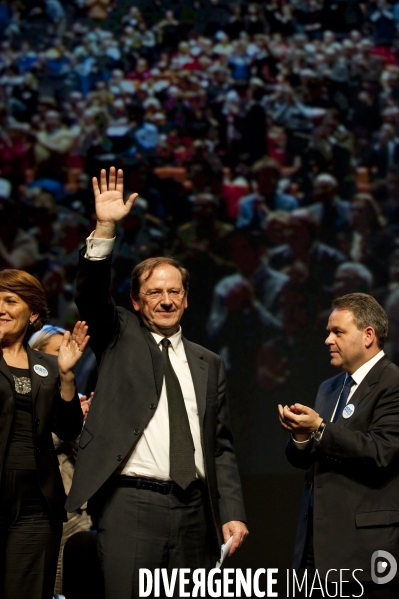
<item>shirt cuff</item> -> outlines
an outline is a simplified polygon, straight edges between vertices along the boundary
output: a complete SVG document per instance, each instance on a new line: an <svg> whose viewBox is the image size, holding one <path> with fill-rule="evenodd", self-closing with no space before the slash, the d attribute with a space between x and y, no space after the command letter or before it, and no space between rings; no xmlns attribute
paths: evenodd
<svg viewBox="0 0 399 599"><path fill-rule="evenodd" d="M291 438L296 448L300 450L304 450L307 446L311 439L310 437L309 439L302 441L298 441L295 439L294 438L292 434L291 437Z"/></svg>
<svg viewBox="0 0 399 599"><path fill-rule="evenodd" d="M85 258L89 260L97 261L102 260L106 258L112 253L115 241L115 237L111 239L95 238L93 236L94 232L93 231L86 240L86 249Z"/></svg>

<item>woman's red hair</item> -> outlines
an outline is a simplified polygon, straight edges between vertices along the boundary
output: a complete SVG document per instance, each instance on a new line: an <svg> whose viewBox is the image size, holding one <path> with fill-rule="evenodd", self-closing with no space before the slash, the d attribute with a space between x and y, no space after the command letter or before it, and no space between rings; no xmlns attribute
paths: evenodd
<svg viewBox="0 0 399 599"><path fill-rule="evenodd" d="M14 269L0 269L0 292L8 291L16 294L26 302L33 313L39 315L35 322L30 327L30 333L37 331L48 321L49 311L44 290L40 282L32 275L22 270Z"/></svg>

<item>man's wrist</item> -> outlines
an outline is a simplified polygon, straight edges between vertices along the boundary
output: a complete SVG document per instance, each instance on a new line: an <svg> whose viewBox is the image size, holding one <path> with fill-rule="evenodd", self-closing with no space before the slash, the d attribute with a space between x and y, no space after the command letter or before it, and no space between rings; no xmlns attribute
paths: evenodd
<svg viewBox="0 0 399 599"><path fill-rule="evenodd" d="M96 228L92 235L94 238L111 239L115 238L116 228L116 224L112 221L104 221L106 222L97 221Z"/></svg>
<svg viewBox="0 0 399 599"><path fill-rule="evenodd" d="M312 433L312 438L317 442L319 442L321 439L325 428L327 423L326 422L326 421L322 419L320 424L317 430Z"/></svg>
<svg viewBox="0 0 399 599"><path fill-rule="evenodd" d="M112 254L113 249L115 241L115 237L111 238L104 238L94 237L94 230L86 240L86 251L84 255L86 259L95 261L102 260L106 258Z"/></svg>
<svg viewBox="0 0 399 599"><path fill-rule="evenodd" d="M292 436L294 440L298 443L304 443L308 441L312 438L312 435L311 434L307 434L301 433L303 434L293 433Z"/></svg>

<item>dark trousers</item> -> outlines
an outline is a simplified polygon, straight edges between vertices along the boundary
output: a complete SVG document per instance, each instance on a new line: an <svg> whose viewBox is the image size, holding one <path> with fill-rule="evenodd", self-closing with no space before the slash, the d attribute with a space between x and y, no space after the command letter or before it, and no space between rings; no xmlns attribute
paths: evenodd
<svg viewBox="0 0 399 599"><path fill-rule="evenodd" d="M104 575L105 591L105 599L135 599L139 597L139 568L146 568L152 571L156 568L167 568L169 572L173 568L209 568L215 565L212 561L211 538L207 508L207 490L204 484L196 484L181 492L165 495L146 489L115 487L107 483L95 497L94 503L98 516L98 551ZM174 597L178 597L179 589L177 580ZM165 597L162 584L160 586L161 597Z"/></svg>
<svg viewBox="0 0 399 599"><path fill-rule="evenodd" d="M344 582L342 586L342 597L361 596L362 599L398 599L399 595L399 581L396 579L385 585L379 585L372 582L361 582L364 589L362 593L359 583ZM306 568L308 575L308 580L312 581L316 570L313 540L313 510L309 509L307 537L301 567L298 578L302 580ZM328 596L326 593L326 586L330 596L337 597L337 587L331 583L326 585L324 581L322 581L324 591L314 591L310 597L317 599ZM300 597L306 595L297 595Z"/></svg>
<svg viewBox="0 0 399 599"><path fill-rule="evenodd" d="M62 523L54 523L50 518L45 506L43 497L39 488L36 470L30 470L4 469L0 486L0 598L5 599L51 599L53 595L59 549L62 531Z"/></svg>

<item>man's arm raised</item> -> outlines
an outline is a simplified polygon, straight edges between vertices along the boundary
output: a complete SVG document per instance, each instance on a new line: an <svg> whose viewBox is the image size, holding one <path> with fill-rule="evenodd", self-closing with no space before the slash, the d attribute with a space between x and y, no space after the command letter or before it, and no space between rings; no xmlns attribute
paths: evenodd
<svg viewBox="0 0 399 599"><path fill-rule="evenodd" d="M128 214L138 194L132 194L125 204L123 197L123 170L111 167L109 173L109 179L107 184L107 174L105 169L101 170L99 182L94 176L93 181L97 220L96 229L87 241L86 250L81 252L76 286L75 301L83 320L88 323L91 333L90 345L99 361L102 354L119 330L119 318L115 304L110 294L112 253L113 241L115 237L116 223Z"/></svg>

